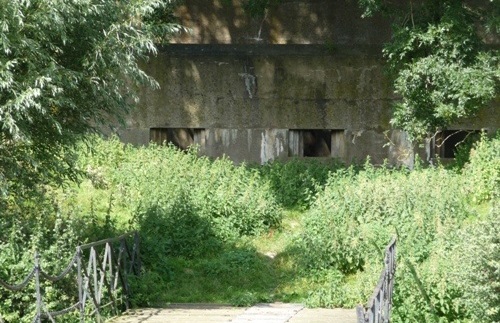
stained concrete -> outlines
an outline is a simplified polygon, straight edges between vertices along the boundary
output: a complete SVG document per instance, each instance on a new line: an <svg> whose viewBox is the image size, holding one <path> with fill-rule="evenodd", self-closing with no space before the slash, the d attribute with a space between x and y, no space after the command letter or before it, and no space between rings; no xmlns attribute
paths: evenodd
<svg viewBox="0 0 500 323"><path fill-rule="evenodd" d="M150 128L188 128L205 129L205 139L199 143L202 154L214 157L227 155L236 162L244 161L261 163L289 157L289 130L322 129L344 131L346 147L341 147L342 153L336 152L331 156L341 156L347 161L365 158L368 153L380 162L387 157L387 149L383 147L383 130L389 128L390 104L393 97L388 81L384 77L380 55L371 49L364 52L350 47L335 54L326 52L322 48L306 48L302 54L295 45L289 53L287 45L281 48L252 46L234 47L231 52L222 47L209 46L209 51L201 56L204 47L196 46L190 48L183 45L182 48L168 47L157 57L144 64L145 71L157 79L161 87L160 91L144 89L138 108L129 116L125 125L117 131L125 141L139 145L148 144Z"/></svg>
<svg viewBox="0 0 500 323"><path fill-rule="evenodd" d="M241 44L246 43L269 44L350 44L354 43L377 44L388 41L390 37L390 24L380 16L364 19L356 1L308 0L283 0L277 5L271 7L264 16L252 17L244 11L244 0L185 0L175 13L179 18L179 22L190 30L173 38L172 42L179 43L212 44Z"/></svg>
<svg viewBox="0 0 500 323"><path fill-rule="evenodd" d="M117 125L117 133L123 141L138 145L146 145L154 137L150 132L152 128L196 129L199 137L194 141L200 148L200 153L212 157L228 156L237 163L246 162L265 163L272 160L303 156L304 148L300 130L327 130L332 132L331 156L349 163L363 160L368 156L378 165L386 159L393 164L411 165L415 153L426 159L434 153L433 147L414 147L404 132L391 129L392 106L396 100L390 80L384 71L382 45L390 39L390 25L380 17L362 19L356 1L304 0L283 0L280 5L270 9L264 17L252 18L243 12L241 0L186 0L176 13L181 23L190 28L192 32L174 37L171 45L161 48L158 55L141 64L145 72L154 77L161 87L157 90L144 88L141 92L139 104L122 126ZM492 133L500 127L499 100L478 115L449 129L486 130Z"/></svg>

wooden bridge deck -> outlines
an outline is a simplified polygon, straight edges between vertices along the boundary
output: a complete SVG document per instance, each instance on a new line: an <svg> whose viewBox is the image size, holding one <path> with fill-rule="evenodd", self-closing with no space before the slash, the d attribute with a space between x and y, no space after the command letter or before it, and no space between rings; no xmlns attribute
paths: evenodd
<svg viewBox="0 0 500 323"><path fill-rule="evenodd" d="M303 305L299 304L271 303L273 304L260 304L250 307L235 307L211 304L174 304L162 309L142 309L131 311L119 317L111 319L109 323L188 323L219 322L229 322L238 323L251 322L276 323L357 323L355 310L343 309L306 309Z"/></svg>

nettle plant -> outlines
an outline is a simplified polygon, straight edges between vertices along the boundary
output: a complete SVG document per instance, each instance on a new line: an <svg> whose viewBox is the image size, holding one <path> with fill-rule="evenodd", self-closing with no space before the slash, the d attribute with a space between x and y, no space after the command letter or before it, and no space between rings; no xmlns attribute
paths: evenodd
<svg viewBox="0 0 500 323"><path fill-rule="evenodd" d="M105 140L95 138L93 154L82 154L82 167L92 171L89 177L93 187L88 191L99 197L100 191L108 191L113 197L113 211L121 209L126 216L133 216L133 225L145 234L153 249L164 249L159 255L180 255L188 257L208 253L223 242L231 241L243 236L252 236L280 226L282 214L280 206L276 200L269 182L261 178L258 170L244 165L236 166L227 158L213 160L199 156L196 149L182 151L172 145L157 145L151 144L147 147L137 148L120 143L117 138Z"/></svg>

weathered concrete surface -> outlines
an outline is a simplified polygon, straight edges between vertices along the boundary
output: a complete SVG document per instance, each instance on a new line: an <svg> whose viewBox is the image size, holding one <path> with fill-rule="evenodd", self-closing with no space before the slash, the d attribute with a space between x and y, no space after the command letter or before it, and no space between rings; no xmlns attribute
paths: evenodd
<svg viewBox="0 0 500 323"><path fill-rule="evenodd" d="M272 323L355 323L356 321L356 314L355 310L338 309L306 309L302 304L294 304L274 303L272 304L258 304L248 308L234 307L211 304L174 304L164 309L141 309L129 312L122 316L108 321L111 323L136 323L140 322L151 323L158 322L175 323L222 322L245 323L243 322Z"/></svg>
<svg viewBox="0 0 500 323"><path fill-rule="evenodd" d="M124 141L139 145L149 144L151 128L186 128L199 129L201 153L212 157L228 156L236 162L244 161L262 163L272 160L298 156L289 153L297 150L289 144L292 131L317 129L330 130L337 135L332 141L331 156L350 162L363 160L369 155L374 163L382 163L385 158L394 164L411 164L413 149L405 134L399 131L390 131L391 106L396 98L385 74L379 48L368 46L346 46L331 52L323 46L303 45L284 46L230 45L173 45L166 48L156 57L144 64L145 71L156 79L162 87L158 90L144 89L139 106L126 120L126 124L118 129L118 134ZM500 127L499 101L475 118L463 122L452 129L478 130L484 128L493 132Z"/></svg>
<svg viewBox="0 0 500 323"><path fill-rule="evenodd" d="M389 41L391 35L390 22L378 14L373 17L362 17L362 13L357 0L282 0L277 4L268 9L265 15L252 18L244 9L243 5L247 0L183 0L182 5L178 7L174 14L182 25L189 29L185 32L173 38L171 43L212 44L323 44L333 45L356 44L381 44ZM415 6L420 0L402 0L392 1L391 5L399 5L409 11L409 6ZM490 34L483 39L487 44L500 44L500 37ZM482 0L470 0L466 2L482 6L487 6L488 1ZM485 33L479 29L480 35Z"/></svg>
<svg viewBox="0 0 500 323"><path fill-rule="evenodd" d="M390 115L389 106L393 96L390 84L384 75L381 58L377 55L360 55L345 56L342 52L329 54L318 49L316 54L287 55L287 47L282 48L281 53L274 51L270 52L260 46L248 47L237 47L229 53L223 49L200 55L204 48L194 45L190 47L183 46L184 55L168 46L161 54L144 65L144 70L160 83L161 90L144 90L139 108L128 125L148 128L152 126L218 128L254 128L341 129L348 124L353 127L368 126L375 128L379 126L387 128Z"/></svg>
<svg viewBox="0 0 500 323"><path fill-rule="evenodd" d="M193 128L205 130L204 139L198 143L203 154L214 157L227 155L236 162L246 161L264 163L270 160L289 157L289 131L304 129L325 129L345 132L344 145L331 155L348 161L364 159L369 153L377 163L388 157L388 149L384 147L384 130L389 129L390 105L393 96L389 83L384 76L379 52L372 47L362 48L347 47L332 53L323 47L299 46L266 47L245 45L228 48L215 46L188 46L180 45L166 48L161 54L144 65L146 71L158 80L161 90L143 90L139 107L128 118L125 126L119 129L118 134L125 141L140 145L149 143L150 128Z"/></svg>
<svg viewBox="0 0 500 323"><path fill-rule="evenodd" d="M243 10L242 0L185 0L176 12L181 24L189 28L190 32L186 32L171 41L176 43L217 44L236 44L249 43L272 44L361 44L382 44L390 39L390 25L380 17L362 19L362 12L359 8L356 1L308 0L284 0L279 4L270 8L265 16L253 18Z"/></svg>
<svg viewBox="0 0 500 323"><path fill-rule="evenodd" d="M192 140L199 145L201 153L212 157L228 156L237 163L242 161L264 163L272 160L304 156L304 139L300 131L317 130L331 131L330 155L346 162L361 161L369 155L374 163L380 164L387 158L390 163L411 165L415 152L425 160L435 153L434 147L413 147L403 132L391 129L392 105L397 97L384 70L384 61L381 54L382 45L390 39L390 25L381 18L362 19L357 1L305 0L284 0L261 18L251 18L242 11L242 0L186 0L176 13L182 23L193 31L173 39L173 44L161 49L159 55L142 64L146 73L154 77L162 87L158 90L144 89L140 96L140 103L123 125L116 128L122 141L144 146L152 139L151 128L196 129L197 137ZM478 116L449 128L456 129L479 130L485 128L491 133L500 128L499 99Z"/></svg>
<svg viewBox="0 0 500 323"><path fill-rule="evenodd" d="M252 322L275 323L283 323L287 322L299 312L305 308L300 304L291 304L275 303L273 304L258 304L254 306L249 308L242 314L238 316L231 320L231 322L238 323Z"/></svg>
<svg viewBox="0 0 500 323"><path fill-rule="evenodd" d="M208 304L175 304L163 309L140 309L131 311L118 318L114 318L108 322L113 323L134 323L143 322L147 323L162 322L168 323L197 322L230 322L235 317L244 313L246 308L233 307L227 306Z"/></svg>

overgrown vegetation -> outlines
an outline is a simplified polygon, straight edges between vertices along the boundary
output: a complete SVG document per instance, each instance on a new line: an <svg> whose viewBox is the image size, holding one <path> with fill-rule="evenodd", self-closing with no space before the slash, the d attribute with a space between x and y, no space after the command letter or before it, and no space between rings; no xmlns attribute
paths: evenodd
<svg viewBox="0 0 500 323"><path fill-rule="evenodd" d="M198 156L195 150L183 152L173 147L152 145L147 148L136 148L124 145L115 139L105 140L96 138L77 148L79 169L86 174L81 184L54 189L46 185L44 195L7 207L1 222L3 234L0 279L18 282L32 266L34 249L41 250L44 268L57 273L71 256L76 245L134 229L141 233L144 266L142 275L133 280L135 305L160 306L170 302L211 302L249 305L257 302L280 301L306 302L309 306L334 307L350 307L368 301L382 268L382 250L392 236L397 235L399 240L397 277L393 317L395 322L421 321L432 322L489 322L497 320L500 311L499 292L498 233L500 181L500 138L489 139L484 136L473 148L463 169L420 166L413 170L374 167L368 162L363 166L346 168L337 163L329 164L296 160L287 163L273 163L262 166L235 166L227 159L212 160ZM6 322L29 321L34 309L31 288L19 294L0 289L0 313ZM45 286L45 298L50 308L61 308L71 297L71 283L55 287Z"/></svg>
<svg viewBox="0 0 500 323"><path fill-rule="evenodd" d="M397 282L393 318L395 322L500 322L499 250L500 138L483 138L471 149L462 149L454 169L417 167L413 170L373 167L369 162L357 168L298 160L255 167L234 165L227 159L212 160L197 156L195 149L184 153L170 146L130 147L115 140L81 139L101 120L122 115L134 101L134 86L145 83L155 87L157 83L141 71L136 60L156 51L153 42L160 42L181 27L171 23L173 1L68 1L0 1L0 279L18 283L32 268L35 249L41 252L44 270L57 273L64 267L78 244L116 235L125 231L138 230L142 238L143 273L133 281L135 305L160 305L170 302L206 301L248 305L263 301L303 301L312 306L353 306L368 299L381 269L382 249L394 234L399 240ZM499 72L498 52L483 47L483 36L498 33L498 1L476 7L461 1L422 1L415 7L386 8L387 1L359 0L369 14L379 10L395 17L406 17L395 26L394 40L384 49L401 99L392 122L418 139L463 117L471 116L497 95ZM31 322L34 313L33 284L16 294L0 288L0 322ZM59 310L77 297L70 281L43 286L45 306ZM253 16L265 15L266 9L281 0L248 0L244 8Z"/></svg>
<svg viewBox="0 0 500 323"><path fill-rule="evenodd" d="M334 159L327 161L319 161L313 159L309 161L302 159L293 159L284 163L279 161L257 167L262 177L269 181L274 194L277 200L282 206L290 209L297 208L304 210L309 208L313 201L313 197L323 188L331 172L345 167L342 163Z"/></svg>
<svg viewBox="0 0 500 323"><path fill-rule="evenodd" d="M61 1L43 0L0 0L0 207L6 204L4 197L15 199L21 194L49 183L62 184L66 179L75 180L78 175L74 166L74 144L105 120L122 117L136 101L138 85L157 87L157 82L143 72L137 62L156 52L155 42L164 39L181 28L169 19L168 13L173 5L173 0L96 1L90 0Z"/></svg>
<svg viewBox="0 0 500 323"><path fill-rule="evenodd" d="M412 171L383 168L376 169L368 165L359 173L343 170L331 176L323 191L318 195L307 216L304 230L296 245L301 255L301 266L307 272L326 272L331 274L323 274L325 287L316 290L312 294L313 305L324 306L354 306L358 302L369 297L371 291L363 286L374 286L376 277L371 269L380 266L383 248L393 234L398 236L398 265L393 319L398 322L448 322L465 321L490 322L498 320L499 305L498 298L498 254L499 242L497 233L498 219L498 198L500 191L500 143L498 138L491 140L484 138L476 144L471 153L471 161L458 173L441 167L416 169Z"/></svg>
<svg viewBox="0 0 500 323"><path fill-rule="evenodd" d="M461 119L473 116L497 97L500 74L498 51L487 45L487 39L497 37L500 30L499 16L500 8L498 1L482 1L434 0L393 2L381 0L359 0L359 4L365 11L366 17L381 11L393 24L393 35L391 40L385 47L383 51L394 80L395 91L402 99L395 104L392 122L395 127L406 131L412 139L421 140Z"/></svg>
<svg viewBox="0 0 500 323"><path fill-rule="evenodd" d="M152 298L152 290L168 290L175 264L174 259L180 262L222 255L227 255L230 268L236 268L237 259L248 259L249 263L255 264L259 258L251 248L236 246L238 240L278 228L281 222L282 214L280 205L276 202L269 183L261 178L257 170L242 166L236 167L228 159L210 160L196 155L196 151L182 152L171 146L153 146L139 149L124 145L116 139L106 141L96 138L81 144L78 150L80 170L87 177L79 184L56 189L45 186L39 196L32 195L21 204L8 205L2 212L1 229L5 233L0 241L3 247L1 256L5 257L0 278L12 282L19 281L32 268L34 250L43 250L44 268L57 270L65 266L64 256L69 260L77 244L117 235L123 231L138 230L141 236L141 247L145 272L140 285L147 289L143 297L140 290L137 294L136 302L166 302L165 294L157 299ZM4 319L12 322L25 320L29 321L35 307L28 291L18 294L1 289L0 313ZM46 301L57 309L62 296L51 289L45 294ZM219 269L215 268L211 273L215 275ZM255 282L248 280L247 286ZM234 276L241 282L241 277Z"/></svg>

